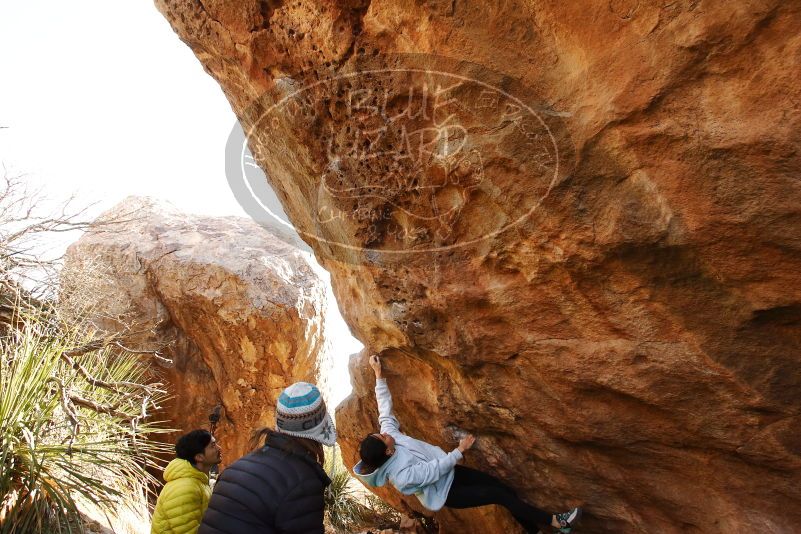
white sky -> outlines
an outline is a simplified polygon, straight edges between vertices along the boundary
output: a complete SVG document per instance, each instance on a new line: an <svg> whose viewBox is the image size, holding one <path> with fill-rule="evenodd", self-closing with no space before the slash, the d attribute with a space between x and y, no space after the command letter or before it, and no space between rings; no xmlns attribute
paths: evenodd
<svg viewBox="0 0 801 534"><path fill-rule="evenodd" d="M184 210L209 214L242 214L224 178L224 144L236 120L218 84L205 73L191 51L178 38L150 1L86 0L67 2L52 0L28 0L12 2L5 0L0 3L0 124L9 128L0 131L0 158L8 166L45 183L54 198L79 189L84 199L103 199L103 210L130 194L164 197Z"/></svg>
<svg viewBox="0 0 801 534"><path fill-rule="evenodd" d="M0 127L0 161L13 172L26 173L34 184L41 184L54 201L76 191L82 203L99 202L92 215L109 208L128 195L144 195L166 199L184 211L209 215L245 215L230 190L224 174L225 142L236 120L218 84L206 74L190 49L180 41L150 0L79 0L72 2L52 0L0 0ZM332 383L348 385L334 395L337 401L350 390L345 366L347 355L361 348L334 309L334 339L337 361Z"/></svg>

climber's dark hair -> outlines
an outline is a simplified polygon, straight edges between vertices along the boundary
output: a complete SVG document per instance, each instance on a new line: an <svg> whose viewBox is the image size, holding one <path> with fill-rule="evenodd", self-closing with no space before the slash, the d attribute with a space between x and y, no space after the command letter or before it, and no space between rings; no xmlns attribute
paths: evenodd
<svg viewBox="0 0 801 534"><path fill-rule="evenodd" d="M198 429L192 431L187 434L182 436L177 440L175 448L177 457L188 461L195 466L195 455L204 453L205 449L210 443L212 439L212 435L208 430L202 429Z"/></svg>
<svg viewBox="0 0 801 534"><path fill-rule="evenodd" d="M362 441L359 448L360 457L363 463L372 471L382 466L389 458L386 453L387 447L383 441L371 434L365 437Z"/></svg>

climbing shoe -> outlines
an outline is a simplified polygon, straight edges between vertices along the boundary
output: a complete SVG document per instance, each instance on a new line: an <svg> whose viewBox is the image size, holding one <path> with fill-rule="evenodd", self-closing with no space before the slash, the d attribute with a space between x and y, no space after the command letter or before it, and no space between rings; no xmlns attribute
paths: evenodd
<svg viewBox="0 0 801 534"><path fill-rule="evenodd" d="M576 507L566 512L562 513L555 516L560 525L559 532L564 534L568 534L572 532L572 528L579 520L581 516L581 508Z"/></svg>

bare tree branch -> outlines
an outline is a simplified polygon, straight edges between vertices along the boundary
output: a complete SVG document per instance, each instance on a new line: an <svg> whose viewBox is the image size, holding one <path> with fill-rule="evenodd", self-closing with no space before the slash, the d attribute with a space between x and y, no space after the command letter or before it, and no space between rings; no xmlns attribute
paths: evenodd
<svg viewBox="0 0 801 534"><path fill-rule="evenodd" d="M114 346L128 353L139 355L148 355L157 361L164 364L171 365L174 361L161 355L160 351L156 349L136 349L123 345L124 338L131 337L144 332L140 330L131 330L124 332L116 332L87 342L64 353L67 363L72 366L73 358L77 357L90 352L103 349L110 346Z"/></svg>
<svg viewBox="0 0 801 534"><path fill-rule="evenodd" d="M58 294L59 274L64 259L63 254L53 255L45 251L46 240L51 236L73 232L112 233L124 231L127 224L141 219L139 209L121 210L94 220L89 217L90 210L96 207L96 202L77 207L77 196L73 194L49 208L44 208L49 201L41 188L31 187L24 174L12 174L3 164L0 180L0 279L16 281L20 287L24 287L38 300L49 300Z"/></svg>
<svg viewBox="0 0 801 534"><path fill-rule="evenodd" d="M125 388L137 389L151 395L154 393L166 393L158 387L164 384L157 383L151 384L142 384L124 381L107 382L96 377L91 374L78 362L72 358L64 351L60 356L68 365L79 373L90 385L103 388L114 392L118 392Z"/></svg>
<svg viewBox="0 0 801 534"><path fill-rule="evenodd" d="M171 359L161 356L159 352L154 350L137 350L129 348L124 346L119 342L115 342L114 344L127 352L134 354L146 354L151 356L158 361L165 364L171 365L173 362Z"/></svg>
<svg viewBox="0 0 801 534"><path fill-rule="evenodd" d="M108 404L102 404L80 396L75 394L69 394L69 400L75 405L83 407L99 413L103 413L127 420L133 420L137 418L122 411L116 406Z"/></svg>

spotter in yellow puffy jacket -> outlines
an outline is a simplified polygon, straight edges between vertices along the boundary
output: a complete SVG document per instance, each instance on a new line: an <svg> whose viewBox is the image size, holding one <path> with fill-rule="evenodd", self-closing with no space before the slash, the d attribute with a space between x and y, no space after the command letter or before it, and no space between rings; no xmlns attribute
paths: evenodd
<svg viewBox="0 0 801 534"><path fill-rule="evenodd" d="M164 473L165 484L158 498L152 521L151 534L195 534L199 528L203 515L206 510L211 494L208 475L197 469L185 459L174 459L168 465Z"/></svg>

